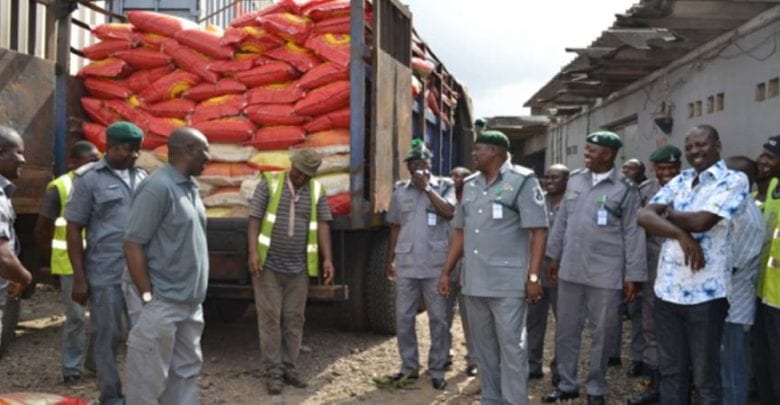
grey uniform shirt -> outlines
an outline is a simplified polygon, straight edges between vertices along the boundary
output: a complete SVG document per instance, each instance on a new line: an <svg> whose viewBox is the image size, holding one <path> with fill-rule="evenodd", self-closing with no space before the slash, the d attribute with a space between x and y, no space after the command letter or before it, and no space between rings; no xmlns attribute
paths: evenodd
<svg viewBox="0 0 780 405"><path fill-rule="evenodd" d="M407 278L437 278L440 274L446 258L451 232L450 224L448 220L438 215L429 198L424 191L419 190L409 181L400 182L394 191L386 218L389 223L401 226L395 248L396 276ZM456 206L456 199L453 181L432 175L429 185L446 201L452 206Z"/></svg>
<svg viewBox="0 0 780 405"><path fill-rule="evenodd" d="M544 194L532 170L505 162L495 180L487 185L485 176L479 172L468 177L465 181L461 204L457 208L452 224L464 232L464 242L463 295L483 297L524 297L529 262L530 228L547 228L548 221Z"/></svg>
<svg viewBox="0 0 780 405"><path fill-rule="evenodd" d="M97 162L83 166L76 170L71 194L67 203L64 216L67 221L84 225L86 229L87 247L85 253L84 264L88 282L91 287L103 287L120 285L123 272L126 266L123 248L123 241L129 213L132 194L131 187L126 183L108 166L104 158ZM131 182L135 187L147 176L145 170L138 168L130 169Z"/></svg>
<svg viewBox="0 0 780 405"><path fill-rule="evenodd" d="M647 271L645 237L644 231L637 225L637 217L640 206L640 197L634 185L615 170L604 180L593 186L591 170L583 170L570 177L567 188L547 245L547 256L560 262L558 277L563 280L598 288L615 289L622 289L624 281L642 282L647 280ZM597 225L597 214L603 205L608 212L606 225Z"/></svg>
<svg viewBox="0 0 780 405"><path fill-rule="evenodd" d="M289 213L292 196L285 181L283 185L280 201L276 214L276 219L271 236L271 242L263 268L282 273L298 273L307 270L306 246L311 212L311 195L308 182L297 191L300 198L295 204L295 211L294 232L291 238L288 233ZM250 202L250 216L261 220L264 216L270 200L269 187L264 176ZM317 221L332 221L332 215L324 191L317 203Z"/></svg>
<svg viewBox="0 0 780 405"><path fill-rule="evenodd" d="M547 269L549 263L549 259L545 257L540 277L543 287L552 287L556 285L549 277ZM554 225L555 221L555 217L557 213L560 208L560 203L553 207L550 198L546 202L548 214L548 225L551 229Z"/></svg>
<svg viewBox="0 0 780 405"><path fill-rule="evenodd" d="M205 298L208 281L209 267L205 208L200 197L196 183L192 177L186 177L170 165L165 165L139 186L132 200L125 236L125 240L142 245L146 255L149 274L154 294L167 300L180 303L193 304L202 303Z"/></svg>
<svg viewBox="0 0 780 405"><path fill-rule="evenodd" d="M652 180L649 180L643 183L639 186L639 190L641 201L641 207L646 206L652 198L661 188L660 184L656 178ZM665 238L646 233L646 240L648 256L654 255L655 258L659 257L662 244ZM651 269L647 270L651 272ZM656 269L652 269L653 272Z"/></svg>

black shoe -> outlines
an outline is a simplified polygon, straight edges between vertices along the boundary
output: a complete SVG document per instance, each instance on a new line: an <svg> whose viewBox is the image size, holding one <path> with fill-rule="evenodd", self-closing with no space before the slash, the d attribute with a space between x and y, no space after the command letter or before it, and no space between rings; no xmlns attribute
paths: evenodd
<svg viewBox="0 0 780 405"><path fill-rule="evenodd" d="M399 373L393 375L389 377L391 381L395 381L395 382L403 380L409 380L413 379L415 380L419 378L419 376L418 372L414 372L406 373L399 372Z"/></svg>
<svg viewBox="0 0 780 405"><path fill-rule="evenodd" d="M553 372L552 376L551 377L551 384L553 387L557 387L559 384L561 379L557 372Z"/></svg>
<svg viewBox="0 0 780 405"><path fill-rule="evenodd" d="M654 387L650 387L642 392L634 396L629 398L626 402L627 405L646 405L655 404L660 402L660 398L659 391Z"/></svg>
<svg viewBox="0 0 780 405"><path fill-rule="evenodd" d="M67 386L71 386L79 384L82 380L82 376L80 375L66 375L64 376L63 377L63 384Z"/></svg>
<svg viewBox="0 0 780 405"><path fill-rule="evenodd" d="M528 378L530 380L541 379L544 377L544 373L541 371L538 371L534 372L530 372Z"/></svg>
<svg viewBox="0 0 780 405"><path fill-rule="evenodd" d="M607 365L610 367L616 366L620 366L622 365L622 361L620 357L609 357Z"/></svg>
<svg viewBox="0 0 780 405"><path fill-rule="evenodd" d="M578 398L579 394L577 391L567 392L561 390L556 387L553 391L542 397L542 403L554 403L565 400Z"/></svg>
<svg viewBox="0 0 780 405"><path fill-rule="evenodd" d="M587 398L587 404L590 405L604 405L605 403L604 396L602 395L588 395Z"/></svg>
<svg viewBox="0 0 780 405"><path fill-rule="evenodd" d="M432 378L431 380L432 386L434 389L439 390L443 390L446 388L447 384L446 380L442 378Z"/></svg>
<svg viewBox="0 0 780 405"><path fill-rule="evenodd" d="M477 365L471 364L469 365L468 365L465 372L467 376L473 377L478 375L478 369Z"/></svg>
<svg viewBox="0 0 780 405"><path fill-rule="evenodd" d="M298 374L296 370L292 369L286 369L283 374L283 382L294 387L299 388L305 388L308 386L308 382L299 374Z"/></svg>
<svg viewBox="0 0 780 405"><path fill-rule="evenodd" d="M631 365L627 373L628 377L634 378L642 376L645 374L645 370L644 363L641 361L632 361Z"/></svg>
<svg viewBox="0 0 780 405"><path fill-rule="evenodd" d="M443 367L444 370L450 370L453 364L453 359L452 355L448 355L447 361L445 363Z"/></svg>
<svg viewBox="0 0 780 405"><path fill-rule="evenodd" d="M277 377L270 377L266 382L267 391L271 395L279 395L282 393L284 386L282 379Z"/></svg>

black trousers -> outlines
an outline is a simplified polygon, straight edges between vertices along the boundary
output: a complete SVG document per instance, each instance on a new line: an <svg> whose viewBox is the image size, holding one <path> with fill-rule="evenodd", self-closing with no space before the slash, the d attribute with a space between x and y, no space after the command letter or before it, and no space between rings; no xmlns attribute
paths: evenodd
<svg viewBox="0 0 780 405"><path fill-rule="evenodd" d="M665 405L687 405L690 401L690 384L689 377L692 370L697 396L696 404L722 404L722 391L720 369L720 345L728 304L725 298L718 299L695 305L682 305L666 302L656 297L655 310L655 320L657 336L661 403Z"/></svg>
<svg viewBox="0 0 780 405"><path fill-rule="evenodd" d="M780 337L780 309L769 306L759 301L756 306L756 313L753 327L751 333L753 353L753 360L754 372L756 379L760 402L763 405L775 405L780 404L780 345L777 341Z"/></svg>

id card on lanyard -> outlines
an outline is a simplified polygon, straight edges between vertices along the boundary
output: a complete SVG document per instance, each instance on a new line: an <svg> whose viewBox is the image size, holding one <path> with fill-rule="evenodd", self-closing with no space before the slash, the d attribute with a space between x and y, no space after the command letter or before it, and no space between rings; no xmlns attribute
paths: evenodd
<svg viewBox="0 0 780 405"><path fill-rule="evenodd" d="M596 221L598 226L606 226L608 221L608 213L606 209L606 195L604 195L597 200L600 207L597 211L597 216Z"/></svg>

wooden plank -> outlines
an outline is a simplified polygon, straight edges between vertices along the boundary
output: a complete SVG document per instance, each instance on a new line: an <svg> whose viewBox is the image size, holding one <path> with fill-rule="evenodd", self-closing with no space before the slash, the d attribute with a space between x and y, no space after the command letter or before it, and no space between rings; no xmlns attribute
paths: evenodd
<svg viewBox="0 0 780 405"><path fill-rule="evenodd" d="M44 34L45 42L45 56L47 60L55 61L56 57L57 46L56 43L56 27L55 6L51 3L46 7L45 30Z"/></svg>
<svg viewBox="0 0 780 405"><path fill-rule="evenodd" d="M37 37L37 0L28 0L28 18L27 22L28 26L27 39L27 53L31 55L35 55L35 50L38 38Z"/></svg>
<svg viewBox="0 0 780 405"><path fill-rule="evenodd" d="M19 39L19 22L20 4L20 0L10 0L11 5L10 8L10 27L9 46L11 50L18 51Z"/></svg>

